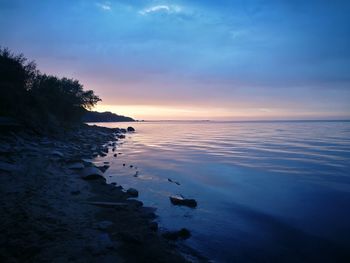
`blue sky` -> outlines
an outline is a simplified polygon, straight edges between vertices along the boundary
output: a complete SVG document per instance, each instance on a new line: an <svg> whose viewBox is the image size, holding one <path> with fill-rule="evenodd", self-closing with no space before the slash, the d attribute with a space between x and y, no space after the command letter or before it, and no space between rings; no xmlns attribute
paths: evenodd
<svg viewBox="0 0 350 263"><path fill-rule="evenodd" d="M41 71L57 75L77 78L88 88L94 90L103 100L97 110L108 110L144 119L178 119L189 118L236 119L287 119L350 118L350 1L248 1L208 0L186 1L161 1L131 0L117 1L63 0L59 1L45 0L0 0L0 45L8 47L16 52L23 52L28 58L36 60Z"/></svg>

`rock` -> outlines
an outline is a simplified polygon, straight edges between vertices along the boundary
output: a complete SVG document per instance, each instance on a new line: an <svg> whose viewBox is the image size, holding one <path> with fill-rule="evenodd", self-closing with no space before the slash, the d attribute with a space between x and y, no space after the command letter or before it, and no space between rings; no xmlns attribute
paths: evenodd
<svg viewBox="0 0 350 263"><path fill-rule="evenodd" d="M168 178L168 181L174 183L178 185L180 185L180 183L176 181L171 180L173 179Z"/></svg>
<svg viewBox="0 0 350 263"><path fill-rule="evenodd" d="M84 169L85 166L81 163L80 163L76 162L78 163L73 163L69 165L68 166L69 169L76 170Z"/></svg>
<svg viewBox="0 0 350 263"><path fill-rule="evenodd" d="M185 228L180 229L182 230L176 231L170 231L163 233L163 237L170 240L176 240L180 238L181 239L188 239L191 235L190 231Z"/></svg>
<svg viewBox="0 0 350 263"><path fill-rule="evenodd" d="M102 152L107 153L109 152L108 147L105 147L101 149Z"/></svg>
<svg viewBox="0 0 350 263"><path fill-rule="evenodd" d="M73 191L71 191L72 196L73 195L77 195L81 193L81 191L77 190Z"/></svg>
<svg viewBox="0 0 350 263"><path fill-rule="evenodd" d="M113 225L114 224L110 221L100 221L102 222L98 222L96 228L103 231L107 230L107 229Z"/></svg>
<svg viewBox="0 0 350 263"><path fill-rule="evenodd" d="M169 196L170 200L173 205L187 206L193 208L195 208L197 205L197 203L195 199L186 199L182 197L176 196Z"/></svg>
<svg viewBox="0 0 350 263"><path fill-rule="evenodd" d="M126 129L122 128L120 130L121 133L126 133L128 131Z"/></svg>
<svg viewBox="0 0 350 263"><path fill-rule="evenodd" d="M133 168L133 165L128 166L131 168Z"/></svg>
<svg viewBox="0 0 350 263"><path fill-rule="evenodd" d="M112 155L115 157L117 157L117 154Z"/></svg>
<svg viewBox="0 0 350 263"><path fill-rule="evenodd" d="M137 170L136 173L135 172L134 177L138 177L139 172Z"/></svg>
<svg viewBox="0 0 350 263"><path fill-rule="evenodd" d="M104 179L102 171L95 167L86 167L88 168L84 168L84 170L82 172L82 178L86 180L93 180L100 179Z"/></svg>
<svg viewBox="0 0 350 263"><path fill-rule="evenodd" d="M128 194L132 197L138 197L138 191L137 190L133 188L129 188L126 192Z"/></svg>
<svg viewBox="0 0 350 263"><path fill-rule="evenodd" d="M58 151L53 151L52 150L51 155L62 158L64 157L64 154Z"/></svg>
<svg viewBox="0 0 350 263"><path fill-rule="evenodd" d="M121 134L119 135L118 136L119 139L124 139L125 137L125 135Z"/></svg>
<svg viewBox="0 0 350 263"><path fill-rule="evenodd" d="M106 165L101 166L97 166L98 169L102 171L101 172L105 173L104 172L111 166L104 164Z"/></svg>
<svg viewBox="0 0 350 263"><path fill-rule="evenodd" d="M132 127L130 125L127 129L128 132L135 132L135 129Z"/></svg>
<svg viewBox="0 0 350 263"><path fill-rule="evenodd" d="M125 162L124 164L123 162L123 166L126 166Z"/></svg>
<svg viewBox="0 0 350 263"><path fill-rule="evenodd" d="M115 182L113 182L110 184L116 186L118 184Z"/></svg>

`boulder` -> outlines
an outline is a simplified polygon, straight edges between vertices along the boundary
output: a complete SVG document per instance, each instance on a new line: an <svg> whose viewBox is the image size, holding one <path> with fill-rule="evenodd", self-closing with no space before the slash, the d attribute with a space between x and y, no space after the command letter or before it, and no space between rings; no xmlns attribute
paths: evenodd
<svg viewBox="0 0 350 263"><path fill-rule="evenodd" d="M138 197L138 191L137 190L133 188L129 188L126 192L128 194L132 197Z"/></svg>
<svg viewBox="0 0 350 263"><path fill-rule="evenodd" d="M86 167L82 172L82 178L85 180L89 180L104 179L102 171L95 167Z"/></svg>
<svg viewBox="0 0 350 263"><path fill-rule="evenodd" d="M130 125L127 129L128 132L135 132L135 129L132 127Z"/></svg>
<svg viewBox="0 0 350 263"><path fill-rule="evenodd" d="M197 203L195 199L186 199L182 197L176 196L169 196L170 200L173 205L187 206L193 208L195 208L197 205Z"/></svg>

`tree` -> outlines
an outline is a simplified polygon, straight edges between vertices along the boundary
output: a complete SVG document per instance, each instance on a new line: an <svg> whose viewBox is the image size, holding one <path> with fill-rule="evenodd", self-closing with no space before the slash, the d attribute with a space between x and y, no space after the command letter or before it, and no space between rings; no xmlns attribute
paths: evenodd
<svg viewBox="0 0 350 263"><path fill-rule="evenodd" d="M98 103L101 99L91 90L84 91L82 83L81 85L78 80L65 78L42 74L37 70L35 62L27 62L27 60L22 54L16 55L11 52L6 48L4 49L0 48L0 115L10 116L15 118L27 125L32 126L67 126L79 122L86 109L90 109Z"/></svg>

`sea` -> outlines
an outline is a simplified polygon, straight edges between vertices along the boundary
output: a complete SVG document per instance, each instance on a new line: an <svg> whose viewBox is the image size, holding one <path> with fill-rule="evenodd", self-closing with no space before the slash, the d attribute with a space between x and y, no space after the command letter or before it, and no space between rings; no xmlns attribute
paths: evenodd
<svg viewBox="0 0 350 263"><path fill-rule="evenodd" d="M180 121L148 121L128 123L98 123L97 125L109 127L122 127L133 126L137 132L127 134L125 139L118 142L115 158L112 151L107 156L110 166L105 175L109 183L114 182L126 188L133 187L139 191L139 199L147 206L157 207L157 221L162 231L185 228L191 231L191 237L180 244L195 250L213 262L350 262L350 121L260 121L252 122ZM178 195L196 200L199 205L195 208L172 205L168 197L174 195Z"/></svg>

